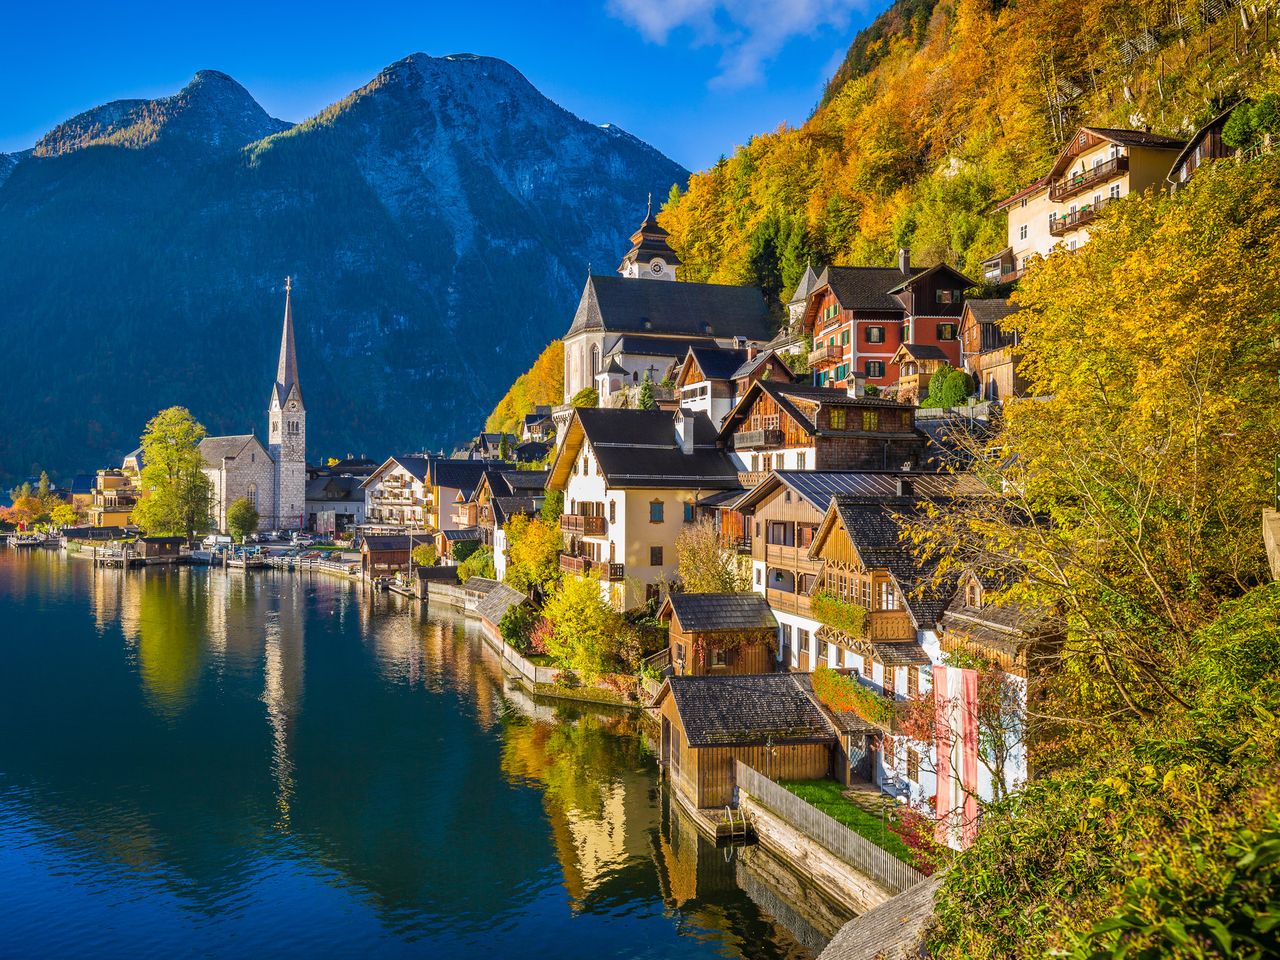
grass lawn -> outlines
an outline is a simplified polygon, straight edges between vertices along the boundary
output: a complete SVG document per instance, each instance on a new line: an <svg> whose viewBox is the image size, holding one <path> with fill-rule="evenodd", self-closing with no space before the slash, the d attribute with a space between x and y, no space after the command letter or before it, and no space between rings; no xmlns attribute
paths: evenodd
<svg viewBox="0 0 1280 960"><path fill-rule="evenodd" d="M884 827L879 815L868 812L842 794L843 786L832 780L781 780L778 784L786 789L908 864L915 864L916 858L900 837L887 826L895 816L895 810L890 805Z"/></svg>

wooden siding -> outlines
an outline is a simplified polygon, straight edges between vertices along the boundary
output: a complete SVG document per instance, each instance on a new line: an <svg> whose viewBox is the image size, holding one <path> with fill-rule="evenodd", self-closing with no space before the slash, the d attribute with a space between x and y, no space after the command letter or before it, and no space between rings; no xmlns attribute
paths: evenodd
<svg viewBox="0 0 1280 960"><path fill-rule="evenodd" d="M727 637L723 634L681 631L673 617L670 624L669 647L672 665L678 675L752 675L773 672L773 649L776 644L776 631L772 629L760 629L757 640L744 642L735 649L726 651L724 665L716 665L713 661L713 653ZM677 647L684 647L684 669L678 666L681 659Z"/></svg>

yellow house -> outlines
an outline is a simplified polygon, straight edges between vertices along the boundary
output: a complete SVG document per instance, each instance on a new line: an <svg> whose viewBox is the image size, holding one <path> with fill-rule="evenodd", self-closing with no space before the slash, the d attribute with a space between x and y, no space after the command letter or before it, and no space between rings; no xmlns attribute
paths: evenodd
<svg viewBox="0 0 1280 960"><path fill-rule="evenodd" d="M602 595L620 610L632 609L657 596L663 586L677 577L676 538L695 519L695 504L706 495L739 488L736 466L716 443L716 430L704 412L687 416L681 411L575 408L548 478L547 489L564 492L564 511L560 523L565 542L560 568L567 574L597 576L601 582Z"/></svg>
<svg viewBox="0 0 1280 960"><path fill-rule="evenodd" d="M130 524L132 511L141 497L140 476L142 465L141 449L137 449L124 457L120 468L97 470L94 487L87 510L90 524L95 527L122 527Z"/></svg>
<svg viewBox="0 0 1280 960"><path fill-rule="evenodd" d="M1047 174L1000 203L996 208L1008 212L1008 246L984 263L984 278L991 282L1006 282L1020 278L1032 256L1046 256L1059 246L1072 251L1089 240L1089 225L1110 202L1155 187L1162 188L1174 157L1186 146L1184 141L1144 131L1081 126L1066 143Z"/></svg>

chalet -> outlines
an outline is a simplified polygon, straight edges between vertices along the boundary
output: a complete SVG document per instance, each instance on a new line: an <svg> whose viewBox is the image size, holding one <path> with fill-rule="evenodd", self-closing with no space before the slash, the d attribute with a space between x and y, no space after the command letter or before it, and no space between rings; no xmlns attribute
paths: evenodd
<svg viewBox="0 0 1280 960"><path fill-rule="evenodd" d="M1025 395L1027 384L1017 371L1018 339L1016 331L1006 330L1002 322L1018 310L1010 301L1003 299L975 299L966 302L960 325L963 367L975 380L981 399L991 401L1004 400Z"/></svg>
<svg viewBox="0 0 1280 960"><path fill-rule="evenodd" d="M658 617L669 625L670 662L676 676L762 674L774 671L778 623L762 595L751 593L684 594L672 593L664 603Z"/></svg>
<svg viewBox="0 0 1280 960"><path fill-rule="evenodd" d="M772 778L819 779L830 774L837 732L817 702L807 677L789 674L766 674L751 676L672 676L665 681L654 702L660 723L659 758L678 797L695 808L721 808L735 800L735 758Z"/></svg>
<svg viewBox="0 0 1280 960"><path fill-rule="evenodd" d="M760 380L751 384L720 427L720 441L745 475L743 484L749 486L770 469L831 470L859 469L882 470L908 469L922 463L925 438L915 429L913 406L882 398L856 397L838 389Z"/></svg>
<svg viewBox="0 0 1280 960"><path fill-rule="evenodd" d="M407 530L424 531L430 528L430 518L433 505L429 475L431 458L426 454L389 457L360 484L366 497L365 528L371 530Z"/></svg>
<svg viewBox="0 0 1280 960"><path fill-rule="evenodd" d="M515 447L520 442L520 438L513 434L498 432L482 432L455 453L454 459L489 460L510 460Z"/></svg>
<svg viewBox="0 0 1280 960"><path fill-rule="evenodd" d="M965 290L976 283L944 263L928 268L912 267L907 251L900 250L898 267L827 267L812 290L800 325L813 339L814 347L808 358L818 386L851 387L858 373L864 375L867 383L882 389L897 384L897 371L891 363L901 344L933 345L943 350L954 366L960 365L956 332Z"/></svg>
<svg viewBox="0 0 1280 960"><path fill-rule="evenodd" d="M521 464L539 464L545 462L553 448L549 442L530 440L516 445L513 452L514 460Z"/></svg>
<svg viewBox="0 0 1280 960"><path fill-rule="evenodd" d="M917 404L928 395L930 383L933 374L944 368L952 366L952 357L938 345L903 343L895 354L891 362L898 372L898 387L895 399L903 403Z"/></svg>
<svg viewBox="0 0 1280 960"><path fill-rule="evenodd" d="M790 384L794 379L787 365L772 351L759 352L755 347L729 349L714 347L689 348L674 378L680 406L688 410L706 413L717 430L748 386L757 379Z"/></svg>
<svg viewBox="0 0 1280 960"><path fill-rule="evenodd" d="M409 570L411 565L412 538L406 534L394 534L392 535L367 535L362 538L360 546L362 575L366 578L382 577Z"/></svg>
<svg viewBox="0 0 1280 960"><path fill-rule="evenodd" d="M970 571L961 578L955 595L940 619L939 658L931 669L937 719L934 767L941 788L936 791L935 808L940 838L957 849L968 845L976 832L979 803L990 803L1019 788L1028 779L1027 722L1028 695L1038 673L1045 668L1056 644L1050 618L1021 604L995 599L1005 584L1001 576Z"/></svg>
<svg viewBox="0 0 1280 960"><path fill-rule="evenodd" d="M432 456L428 461L426 481L428 488L428 503L424 511L428 524L428 529L447 531L475 524L459 524L458 505L468 502L487 471L501 465L501 461L485 460L463 460Z"/></svg>
<svg viewBox="0 0 1280 960"><path fill-rule="evenodd" d="M729 457L717 447L715 431L706 415L651 410L575 408L548 476L547 489L564 493L564 512L559 523L566 540L560 568L566 573L599 576L604 596L620 609L631 609L658 595L660 586L672 582L676 573L675 541L681 530L695 519L695 505L704 494L738 488L737 471Z"/></svg>
<svg viewBox="0 0 1280 960"><path fill-rule="evenodd" d="M554 433L554 428L550 406L537 406L533 412L526 415L522 421L521 430L521 440L526 442L531 441L547 441Z"/></svg>
<svg viewBox="0 0 1280 960"><path fill-rule="evenodd" d="M439 561L445 565L454 565L457 561L455 554L463 547L473 550L481 544L481 534L477 527L442 530L436 530L433 536L433 541Z"/></svg>
<svg viewBox="0 0 1280 960"><path fill-rule="evenodd" d="M650 366L655 366L654 382L660 382L657 358L667 358L669 366L683 357L688 347L698 345L732 346L739 339L762 344L771 336L767 305L758 287L677 282L675 269L680 262L655 218L650 214L632 239L633 246L621 263L618 277L589 276L571 325L564 337L564 402L583 389L597 386L597 377L607 369L603 359L610 354L620 385L623 377L639 384Z"/></svg>
<svg viewBox="0 0 1280 960"><path fill-rule="evenodd" d="M1065 145L1047 174L998 204L996 209L1008 212L1008 246L983 263L985 278L1006 281L1020 277L1034 256L1047 257L1058 245L1072 251L1089 240L1089 225L1109 202L1164 184L1172 158L1186 146L1184 141L1143 131L1081 126Z"/></svg>

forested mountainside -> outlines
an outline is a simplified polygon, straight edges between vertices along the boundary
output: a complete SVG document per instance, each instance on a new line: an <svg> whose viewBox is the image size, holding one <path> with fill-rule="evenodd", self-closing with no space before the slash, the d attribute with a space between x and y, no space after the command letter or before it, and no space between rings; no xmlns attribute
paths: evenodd
<svg viewBox="0 0 1280 960"><path fill-rule="evenodd" d="M759 135L673 193L660 218L682 259L684 279L760 284L775 294L795 285L809 257L817 263L888 264L898 246L910 248L915 263L950 262L976 278L981 260L1005 247L1004 218L991 207L1041 174L1076 124L1143 128L1171 135L1188 134L1240 95L1276 85L1275 41L1280 33L1265 3L1235 7L1218 0L1120 0L1104 3L1057 0L899 0L854 42L815 113L804 125Z"/></svg>
<svg viewBox="0 0 1280 960"><path fill-rule="evenodd" d="M214 433L262 429L278 349L285 275L295 276L294 307L311 456L448 448L478 427L476 409L487 410L544 345L568 326L589 262L614 261L643 214L647 193L664 194L688 172L621 129L580 120L540 94L517 70L500 60L469 55L435 58L418 54L397 62L345 99L296 127L272 118L230 76L206 70L172 98L109 103L58 125L28 152L0 157L0 320L8 343L22 344L20 361L9 365L0 411L9 428L0 439L0 480L24 479L37 463L57 476L106 465L135 446L146 420L163 406L184 404Z"/></svg>

